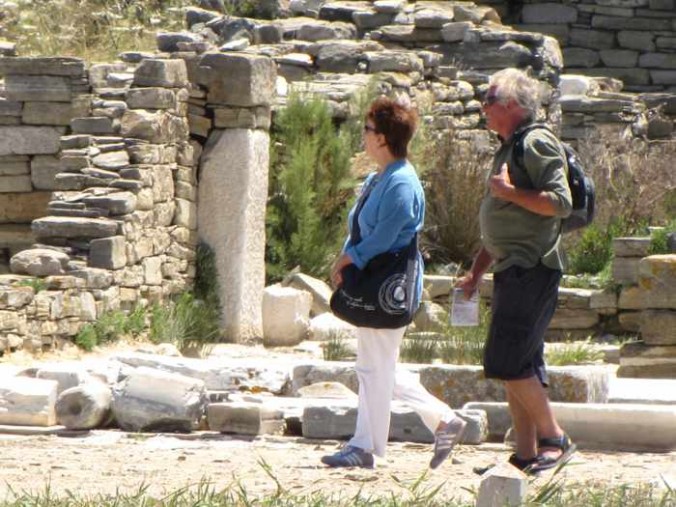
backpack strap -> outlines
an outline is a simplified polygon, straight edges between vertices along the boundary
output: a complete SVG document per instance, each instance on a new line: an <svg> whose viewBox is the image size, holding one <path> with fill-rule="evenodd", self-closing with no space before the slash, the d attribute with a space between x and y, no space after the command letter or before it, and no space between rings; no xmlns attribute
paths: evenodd
<svg viewBox="0 0 676 507"><path fill-rule="evenodd" d="M526 135L533 130L538 129L544 129L552 133L553 133L552 129L544 123L531 123L517 130L513 136L512 143L513 149L512 147L513 160L528 174L525 170L524 157L524 147L523 145Z"/></svg>

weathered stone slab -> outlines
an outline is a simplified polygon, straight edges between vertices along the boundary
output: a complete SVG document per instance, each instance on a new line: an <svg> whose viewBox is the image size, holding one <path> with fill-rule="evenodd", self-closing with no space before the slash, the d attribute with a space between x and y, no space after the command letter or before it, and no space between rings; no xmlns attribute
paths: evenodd
<svg viewBox="0 0 676 507"><path fill-rule="evenodd" d="M356 340L357 336L357 328L354 326L336 317L330 312L326 312L311 319L309 329L309 340L328 342L333 339L350 340Z"/></svg>
<svg viewBox="0 0 676 507"><path fill-rule="evenodd" d="M551 403L552 409L557 420L574 441L586 447L633 451L639 450L668 451L676 449L676 408L669 405L655 405L620 403L605 404ZM511 426L511 420L507 403L479 403L473 402L465 405L462 409L484 410L488 414L489 430L489 437L494 440L502 440Z"/></svg>
<svg viewBox="0 0 676 507"><path fill-rule="evenodd" d="M22 120L23 124L68 126L72 118L85 116L88 112L89 104L88 100L77 100L79 101L61 103L57 102L33 101L24 103L22 114Z"/></svg>
<svg viewBox="0 0 676 507"><path fill-rule="evenodd" d="M59 76L37 75L12 75L5 76L6 96L9 100L20 101L39 101L70 102L72 97L71 82L70 78Z"/></svg>
<svg viewBox="0 0 676 507"><path fill-rule="evenodd" d="M616 257L613 258L612 265L612 273L613 281L625 285L635 285L638 281L638 268L641 257Z"/></svg>
<svg viewBox="0 0 676 507"><path fill-rule="evenodd" d="M548 329L586 329L593 328L599 321L599 315L597 311L581 308L557 308L551 321Z"/></svg>
<svg viewBox="0 0 676 507"><path fill-rule="evenodd" d="M152 112L141 110L127 110L120 120L120 134L125 137L142 139L154 144L173 143L184 141L188 136L188 125L186 119L170 114L163 110Z"/></svg>
<svg viewBox="0 0 676 507"><path fill-rule="evenodd" d="M41 276L58 275L63 274L70 259L67 254L55 250L39 248L22 251L13 256L10 262L10 266L13 273L18 274L25 274L33 276Z"/></svg>
<svg viewBox="0 0 676 507"><path fill-rule="evenodd" d="M45 380L23 377L0 377L0 424L27 426L51 426L56 424L55 406L57 394L57 382L50 380Z"/></svg>
<svg viewBox="0 0 676 507"><path fill-rule="evenodd" d="M15 193L30 192L32 189L30 176L26 174L24 175L0 176L0 193Z"/></svg>
<svg viewBox="0 0 676 507"><path fill-rule="evenodd" d="M622 345L620 352L620 367L617 372L617 377L654 378L676 378L676 346L672 345L662 346L650 346L646 345L641 342L635 342Z"/></svg>
<svg viewBox="0 0 676 507"><path fill-rule="evenodd" d="M676 309L676 292L674 288L676 284L676 253L667 255L655 255L643 258L639 264L639 287L623 287L619 300L618 307L624 309L641 309L645 308L666 309Z"/></svg>
<svg viewBox="0 0 676 507"><path fill-rule="evenodd" d="M501 382L494 379L484 379L482 366L418 366L400 365L400 367L420 374L420 381L426 389L453 408L460 407L471 401L504 401L504 389ZM609 371L602 367L566 366L565 367L548 367L550 385L549 390L550 399L554 401L589 403L605 403L608 398ZM318 382L332 381L341 382L355 392L358 392L358 382L353 363L340 362L322 363L312 364L299 364L293 368L292 377L291 394L295 393L300 387Z"/></svg>
<svg viewBox="0 0 676 507"><path fill-rule="evenodd" d="M85 74L85 63L83 59L71 57L16 57L0 59L0 75L9 75L13 74L34 75L72 76L81 76Z"/></svg>
<svg viewBox="0 0 676 507"><path fill-rule="evenodd" d="M305 408L302 418L303 435L305 438L332 439L345 439L351 437L354 433L357 411L354 403L341 402L343 403L330 403L320 406L310 406ZM390 426L389 439L393 440L429 443L434 442L434 436L424 424L418 414L410 408L398 402L393 402Z"/></svg>
<svg viewBox="0 0 676 507"><path fill-rule="evenodd" d="M648 255L651 243L651 239L648 235L647 237L630 237L614 238L612 246L615 257L644 257Z"/></svg>
<svg viewBox="0 0 676 507"><path fill-rule="evenodd" d="M448 298L452 291L456 281L454 276L432 275L423 275L423 286L432 300L439 297Z"/></svg>
<svg viewBox="0 0 676 507"><path fill-rule="evenodd" d="M312 295L312 300L311 315L316 316L330 311L329 303L333 291L325 282L302 273L295 273L288 278L284 280L282 284L296 289L306 291Z"/></svg>
<svg viewBox="0 0 676 507"><path fill-rule="evenodd" d="M527 23L576 23L578 15L577 7L556 3L541 3L537 4L530 4L524 5L522 12L522 22Z"/></svg>
<svg viewBox="0 0 676 507"><path fill-rule="evenodd" d="M84 383L90 379L88 375L80 365L69 363L55 363L53 364L47 364L39 366L35 376L36 378L46 380L52 380L57 382L57 396L66 390Z"/></svg>
<svg viewBox="0 0 676 507"><path fill-rule="evenodd" d="M52 216L37 219L32 222L32 230L36 237L60 237L75 238L80 237L91 238L108 237L117 234L118 224L112 220L102 219Z"/></svg>
<svg viewBox="0 0 676 507"><path fill-rule="evenodd" d="M262 309L263 315L263 337L265 346L295 345L306 339L309 327L309 316L312 303L312 296L308 292L290 287L283 287L278 284L265 288L263 295Z"/></svg>
<svg viewBox="0 0 676 507"><path fill-rule="evenodd" d="M170 109L175 108L177 104L177 100L175 92L166 88L156 87L150 87L146 88L132 88L127 93L126 101L130 109Z"/></svg>
<svg viewBox="0 0 676 507"><path fill-rule="evenodd" d="M644 342L648 345L676 345L676 312L665 310L650 310L641 312L641 317L640 332Z"/></svg>
<svg viewBox="0 0 676 507"><path fill-rule="evenodd" d="M0 309L14 309L14 310L22 308L29 304L32 300L34 295L34 291L31 287L23 286L19 286L17 287L3 287L0 293Z"/></svg>
<svg viewBox="0 0 676 507"><path fill-rule="evenodd" d="M208 102L212 103L241 106L271 105L275 93L276 73L274 60L266 57L255 55L212 53L206 53L202 58L196 72L196 79L198 83L206 86L208 90Z"/></svg>
<svg viewBox="0 0 676 507"><path fill-rule="evenodd" d="M129 376L113 388L112 409L115 419L122 429L129 431L190 431L196 428L207 404L207 397L204 381L173 373L169 373L150 368L141 367L131 372Z"/></svg>
<svg viewBox="0 0 676 507"><path fill-rule="evenodd" d="M88 207L101 208L108 210L111 215L123 215L131 213L135 210L137 197L132 192L116 192L107 195L97 196L88 196L83 198L82 200Z"/></svg>
<svg viewBox="0 0 676 507"><path fill-rule="evenodd" d="M230 433L248 435L279 434L284 432L285 426L284 415L282 411L267 407L263 403L245 402L236 402L232 403L210 403L207 407L207 416L209 428L214 431L218 431L222 433Z"/></svg>
<svg viewBox="0 0 676 507"><path fill-rule="evenodd" d="M51 196L51 192L32 192L16 192L4 194L0 200L0 223L7 224L7 223L28 224L33 220L46 214L49 200Z"/></svg>
<svg viewBox="0 0 676 507"><path fill-rule="evenodd" d="M175 358L145 354L130 353L117 355L114 359L124 364L135 367L143 366L202 380L208 390L225 391L233 391L248 390L281 394L286 391L286 385L289 381L291 365L284 361L261 361L252 366L251 361L236 359L212 359L208 360L185 358Z"/></svg>
<svg viewBox="0 0 676 507"><path fill-rule="evenodd" d="M88 267L112 270L120 269L125 266L127 262L126 249L126 241L124 236L114 236L107 238L95 239L90 242L90 247L88 261Z"/></svg>
<svg viewBox="0 0 676 507"><path fill-rule="evenodd" d="M63 133L63 129L58 127L12 126L0 126L0 156L11 155L28 155L53 154L59 152L59 143L60 137Z"/></svg>
<svg viewBox="0 0 676 507"><path fill-rule="evenodd" d="M144 59L136 69L134 73L134 85L141 87L155 87L176 88L188 85L188 78L186 66L184 61L180 59L175 59L171 60L165 59Z"/></svg>

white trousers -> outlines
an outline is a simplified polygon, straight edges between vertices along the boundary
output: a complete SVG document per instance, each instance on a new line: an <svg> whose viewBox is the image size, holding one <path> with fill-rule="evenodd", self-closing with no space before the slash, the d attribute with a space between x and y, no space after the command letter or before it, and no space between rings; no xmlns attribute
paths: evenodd
<svg viewBox="0 0 676 507"><path fill-rule="evenodd" d="M440 422L449 422L456 416L450 407L429 393L420 383L419 376L396 366L401 344L406 327L395 329L358 328L358 346L356 364L356 369L359 381L359 393L358 410L355 434L348 444L384 457L389 434L391 402L393 398L405 402L418 413L426 426L434 433Z"/></svg>

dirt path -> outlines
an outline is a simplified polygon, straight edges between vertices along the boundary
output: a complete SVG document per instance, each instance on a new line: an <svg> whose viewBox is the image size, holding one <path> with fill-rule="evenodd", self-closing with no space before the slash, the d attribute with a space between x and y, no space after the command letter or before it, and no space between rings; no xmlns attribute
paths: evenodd
<svg viewBox="0 0 676 507"><path fill-rule="evenodd" d="M320 491L326 494L355 495L361 488L365 494L406 496L408 487L427 469L432 447L422 444L390 443L387 459L374 471L358 469L327 469L318 461L322 454L332 452L337 445L336 441L312 441L287 437L266 437L247 440L213 433L201 433L185 436L137 434L101 430L77 437L0 435L0 499L5 498L9 489L43 491L48 483L54 492L75 491L81 495L112 494L118 489L131 493L142 484L149 485L149 493L156 495L207 479L217 488L226 488L239 481L251 496L275 492L275 483L260 464L261 460L268 464L272 474L287 491L298 494ZM608 484L647 482L662 483L661 475L676 477L676 452L666 454L601 452L581 450L564 472L569 480L596 480ZM478 488L480 480L472 471L472 467L506 459L508 451L504 445L485 444L478 446L459 446L453 458L428 475L423 485L430 488L443 484L438 498L471 498L470 494L462 488ZM542 484L547 478L538 478L535 484Z"/></svg>

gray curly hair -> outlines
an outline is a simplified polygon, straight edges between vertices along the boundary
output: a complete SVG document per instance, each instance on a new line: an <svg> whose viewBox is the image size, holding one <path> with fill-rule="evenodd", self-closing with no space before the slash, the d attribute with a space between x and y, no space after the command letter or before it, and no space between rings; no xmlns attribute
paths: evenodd
<svg viewBox="0 0 676 507"><path fill-rule="evenodd" d="M526 111L531 119L535 119L541 104L542 96L542 90L539 82L535 79L531 77L524 71L514 68L508 68L497 72L492 75L489 80L489 87L494 87L499 103L506 104L510 100L514 100L520 107Z"/></svg>

